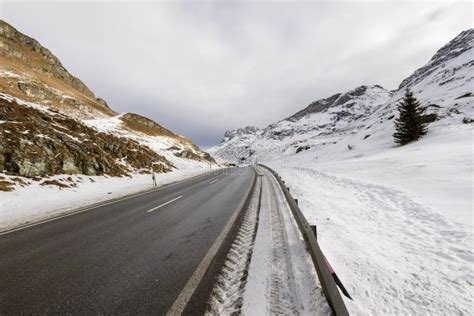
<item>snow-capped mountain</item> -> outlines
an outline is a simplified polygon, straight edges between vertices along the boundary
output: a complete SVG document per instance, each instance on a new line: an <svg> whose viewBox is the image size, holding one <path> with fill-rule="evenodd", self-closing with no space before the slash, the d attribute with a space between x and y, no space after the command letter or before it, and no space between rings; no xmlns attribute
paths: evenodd
<svg viewBox="0 0 474 316"><path fill-rule="evenodd" d="M397 113L397 105L407 87L413 90L416 96L427 109L426 119L432 128L445 125L466 123L472 121L474 97L473 92L474 62L473 58L474 30L471 29L463 32L439 50L426 65L418 69L410 76L402 81L398 89L394 91L389 91L380 86L361 86L344 93L338 93L326 98L315 101L302 110L287 118L261 129L250 127L226 132L220 144L210 149L211 153L224 160L247 163L257 160L270 160L279 159L284 156L293 155L312 149L320 158L327 153L346 155L349 150L351 155L357 151L367 152L380 147L389 148L394 146L393 137L393 120Z"/></svg>
<svg viewBox="0 0 474 316"><path fill-rule="evenodd" d="M474 37L472 29L462 32L454 39L437 51L436 53L426 65L418 69L411 75L400 83L399 89L416 86L426 88L427 86L434 85L442 86L448 83L455 87L460 86L464 86L465 80L469 78L469 72L474 63L472 52Z"/></svg>
<svg viewBox="0 0 474 316"><path fill-rule="evenodd" d="M473 297L471 289L473 251L472 176L473 172L472 145L474 113L474 30L470 29L460 34L437 52L429 62L404 80L395 91L388 91L378 86L364 86L316 101L294 115L261 129L249 128L227 132L222 142L210 150L219 157L238 163L262 162L276 170L291 189L308 221L318 226L318 243L352 294L358 297L353 301L345 301L351 315L470 314ZM428 134L419 140L404 146L396 146L393 139L394 121L398 114L397 103L403 96L406 87L410 88L423 106L427 108L425 119L428 123Z"/></svg>
<svg viewBox="0 0 474 316"><path fill-rule="evenodd" d="M57 57L35 40L23 34L7 23L0 20L0 162L0 172L27 177L38 177L65 174L105 175L121 176L134 172L147 173L151 172L164 173L178 169L209 168L209 164L215 164L214 158L202 151L188 139L169 130L150 119L137 114L127 113L117 114L102 98L98 97L79 79L70 74L61 63ZM8 187L14 186L14 182L9 182Z"/></svg>

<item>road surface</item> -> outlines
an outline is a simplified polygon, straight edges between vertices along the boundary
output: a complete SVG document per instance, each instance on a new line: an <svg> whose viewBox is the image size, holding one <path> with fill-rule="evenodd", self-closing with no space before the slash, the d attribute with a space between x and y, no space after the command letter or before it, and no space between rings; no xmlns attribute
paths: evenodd
<svg viewBox="0 0 474 316"><path fill-rule="evenodd" d="M95 208L91 210L6 234L0 236L0 315L19 314L148 314L163 315L169 310L247 193L254 177L252 168L215 172L138 196ZM37 199L41 204L41 197L31 197Z"/></svg>

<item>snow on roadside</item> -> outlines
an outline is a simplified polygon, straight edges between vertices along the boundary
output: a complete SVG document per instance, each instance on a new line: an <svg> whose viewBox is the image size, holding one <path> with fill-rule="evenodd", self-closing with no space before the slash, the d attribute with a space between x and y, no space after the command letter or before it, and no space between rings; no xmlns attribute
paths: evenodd
<svg viewBox="0 0 474 316"><path fill-rule="evenodd" d="M319 152L311 152L289 159L268 163L279 172L291 188L293 195L299 199L301 209L310 222L318 225L318 239L324 252L354 299L346 302L351 313L357 315L376 315L380 314L401 315L439 315L472 314L474 273L472 193L472 126L453 126L440 129L433 129L424 139L406 146L376 151L363 155L327 155L323 161L314 158Z"/></svg>
<svg viewBox="0 0 474 316"><path fill-rule="evenodd" d="M264 173L264 177L258 177L255 190L237 235L227 255L225 263L214 287L206 315L231 315L235 314L252 315L332 315L331 310L324 296L313 264L310 255L306 249L305 242L294 219L281 189L272 174L265 170L259 168L258 174Z"/></svg>
<svg viewBox="0 0 474 316"><path fill-rule="evenodd" d="M411 198L453 221L463 224L473 226L473 184L472 180L473 170L473 142L474 129L472 125L457 125L431 129L429 134L417 142L401 147L390 148L386 150L379 150L373 154L356 158L338 159L335 155L320 163L311 165L324 172L391 187L409 193Z"/></svg>
<svg viewBox="0 0 474 316"><path fill-rule="evenodd" d="M73 175L60 175L50 177L46 180L63 180L70 177L78 186L69 188L60 188L54 185L41 186L39 181L28 180L31 184L24 187L17 185L14 191L8 192L0 192L0 231L64 214L84 206L120 197L153 188L152 174L136 174L128 177L116 177ZM209 167L182 169L163 174L155 174L159 186L189 178L209 171ZM2 177L9 179L16 178L0 173Z"/></svg>
<svg viewBox="0 0 474 316"><path fill-rule="evenodd" d="M359 143L351 142L355 149L348 150L343 142L340 148L327 148L311 150L299 154L267 162L276 168L283 166L299 166L304 165L326 173L390 187L408 193L411 198L453 221L468 225L473 226L472 200L473 192L472 176L473 172L473 146L474 126L470 123L457 125L430 127L429 133L423 138L416 142L400 147L391 146L387 147L375 143L362 148L363 139Z"/></svg>
<svg viewBox="0 0 474 316"><path fill-rule="evenodd" d="M357 315L376 315L380 314L401 315L441 315L470 314L473 297L473 274L472 231L461 225L450 221L426 207L414 201L402 192L378 185L328 175L309 168L288 167L277 170L290 186L293 194L299 199L301 208L311 222L316 223L318 228L318 238L320 245L354 300L346 300L350 313Z"/></svg>
<svg viewBox="0 0 474 316"><path fill-rule="evenodd" d="M267 169L259 168L259 172L265 175L262 182L262 196L259 229L255 243L255 253L250 264L248 288L245 292L243 310L243 314L254 315L262 314L254 312L258 305L266 306L267 310L264 314L277 315L332 315L331 310L322 292L317 274L310 256L306 248L304 240L281 189L273 175ZM262 270L268 270L266 277L262 277Z"/></svg>

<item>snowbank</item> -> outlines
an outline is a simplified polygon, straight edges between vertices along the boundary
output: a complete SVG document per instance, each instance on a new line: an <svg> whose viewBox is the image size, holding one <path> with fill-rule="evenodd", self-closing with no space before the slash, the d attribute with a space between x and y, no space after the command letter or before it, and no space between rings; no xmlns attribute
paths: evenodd
<svg viewBox="0 0 474 316"><path fill-rule="evenodd" d="M317 224L319 241L323 250L353 297L355 301L346 301L350 312L356 315L394 314L398 315L419 314L441 315L470 314L473 301L472 285L474 274L472 194L472 127L459 125L432 130L424 139L406 146L381 150L374 148L372 154L343 156L335 154L319 162L311 152L269 164L279 172L291 188L293 195L299 199L301 208L310 222Z"/></svg>

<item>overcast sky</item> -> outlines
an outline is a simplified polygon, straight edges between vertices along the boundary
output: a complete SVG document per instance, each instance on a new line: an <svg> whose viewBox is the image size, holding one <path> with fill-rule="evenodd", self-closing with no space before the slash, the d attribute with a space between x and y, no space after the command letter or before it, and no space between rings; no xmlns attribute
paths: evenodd
<svg viewBox="0 0 474 316"><path fill-rule="evenodd" d="M473 10L471 2L384 1L250 2L119 2L80 2L8 1L0 0L0 16L22 32L36 39L55 54L69 71L81 79L98 95L106 99L112 108L121 112L133 112L146 115L163 125L190 138L199 145L208 146L219 142L225 130L251 125L262 127L286 117L303 108L312 101L365 84L379 84L389 89L395 89L403 78L428 61L437 50L463 30L472 27Z"/></svg>

